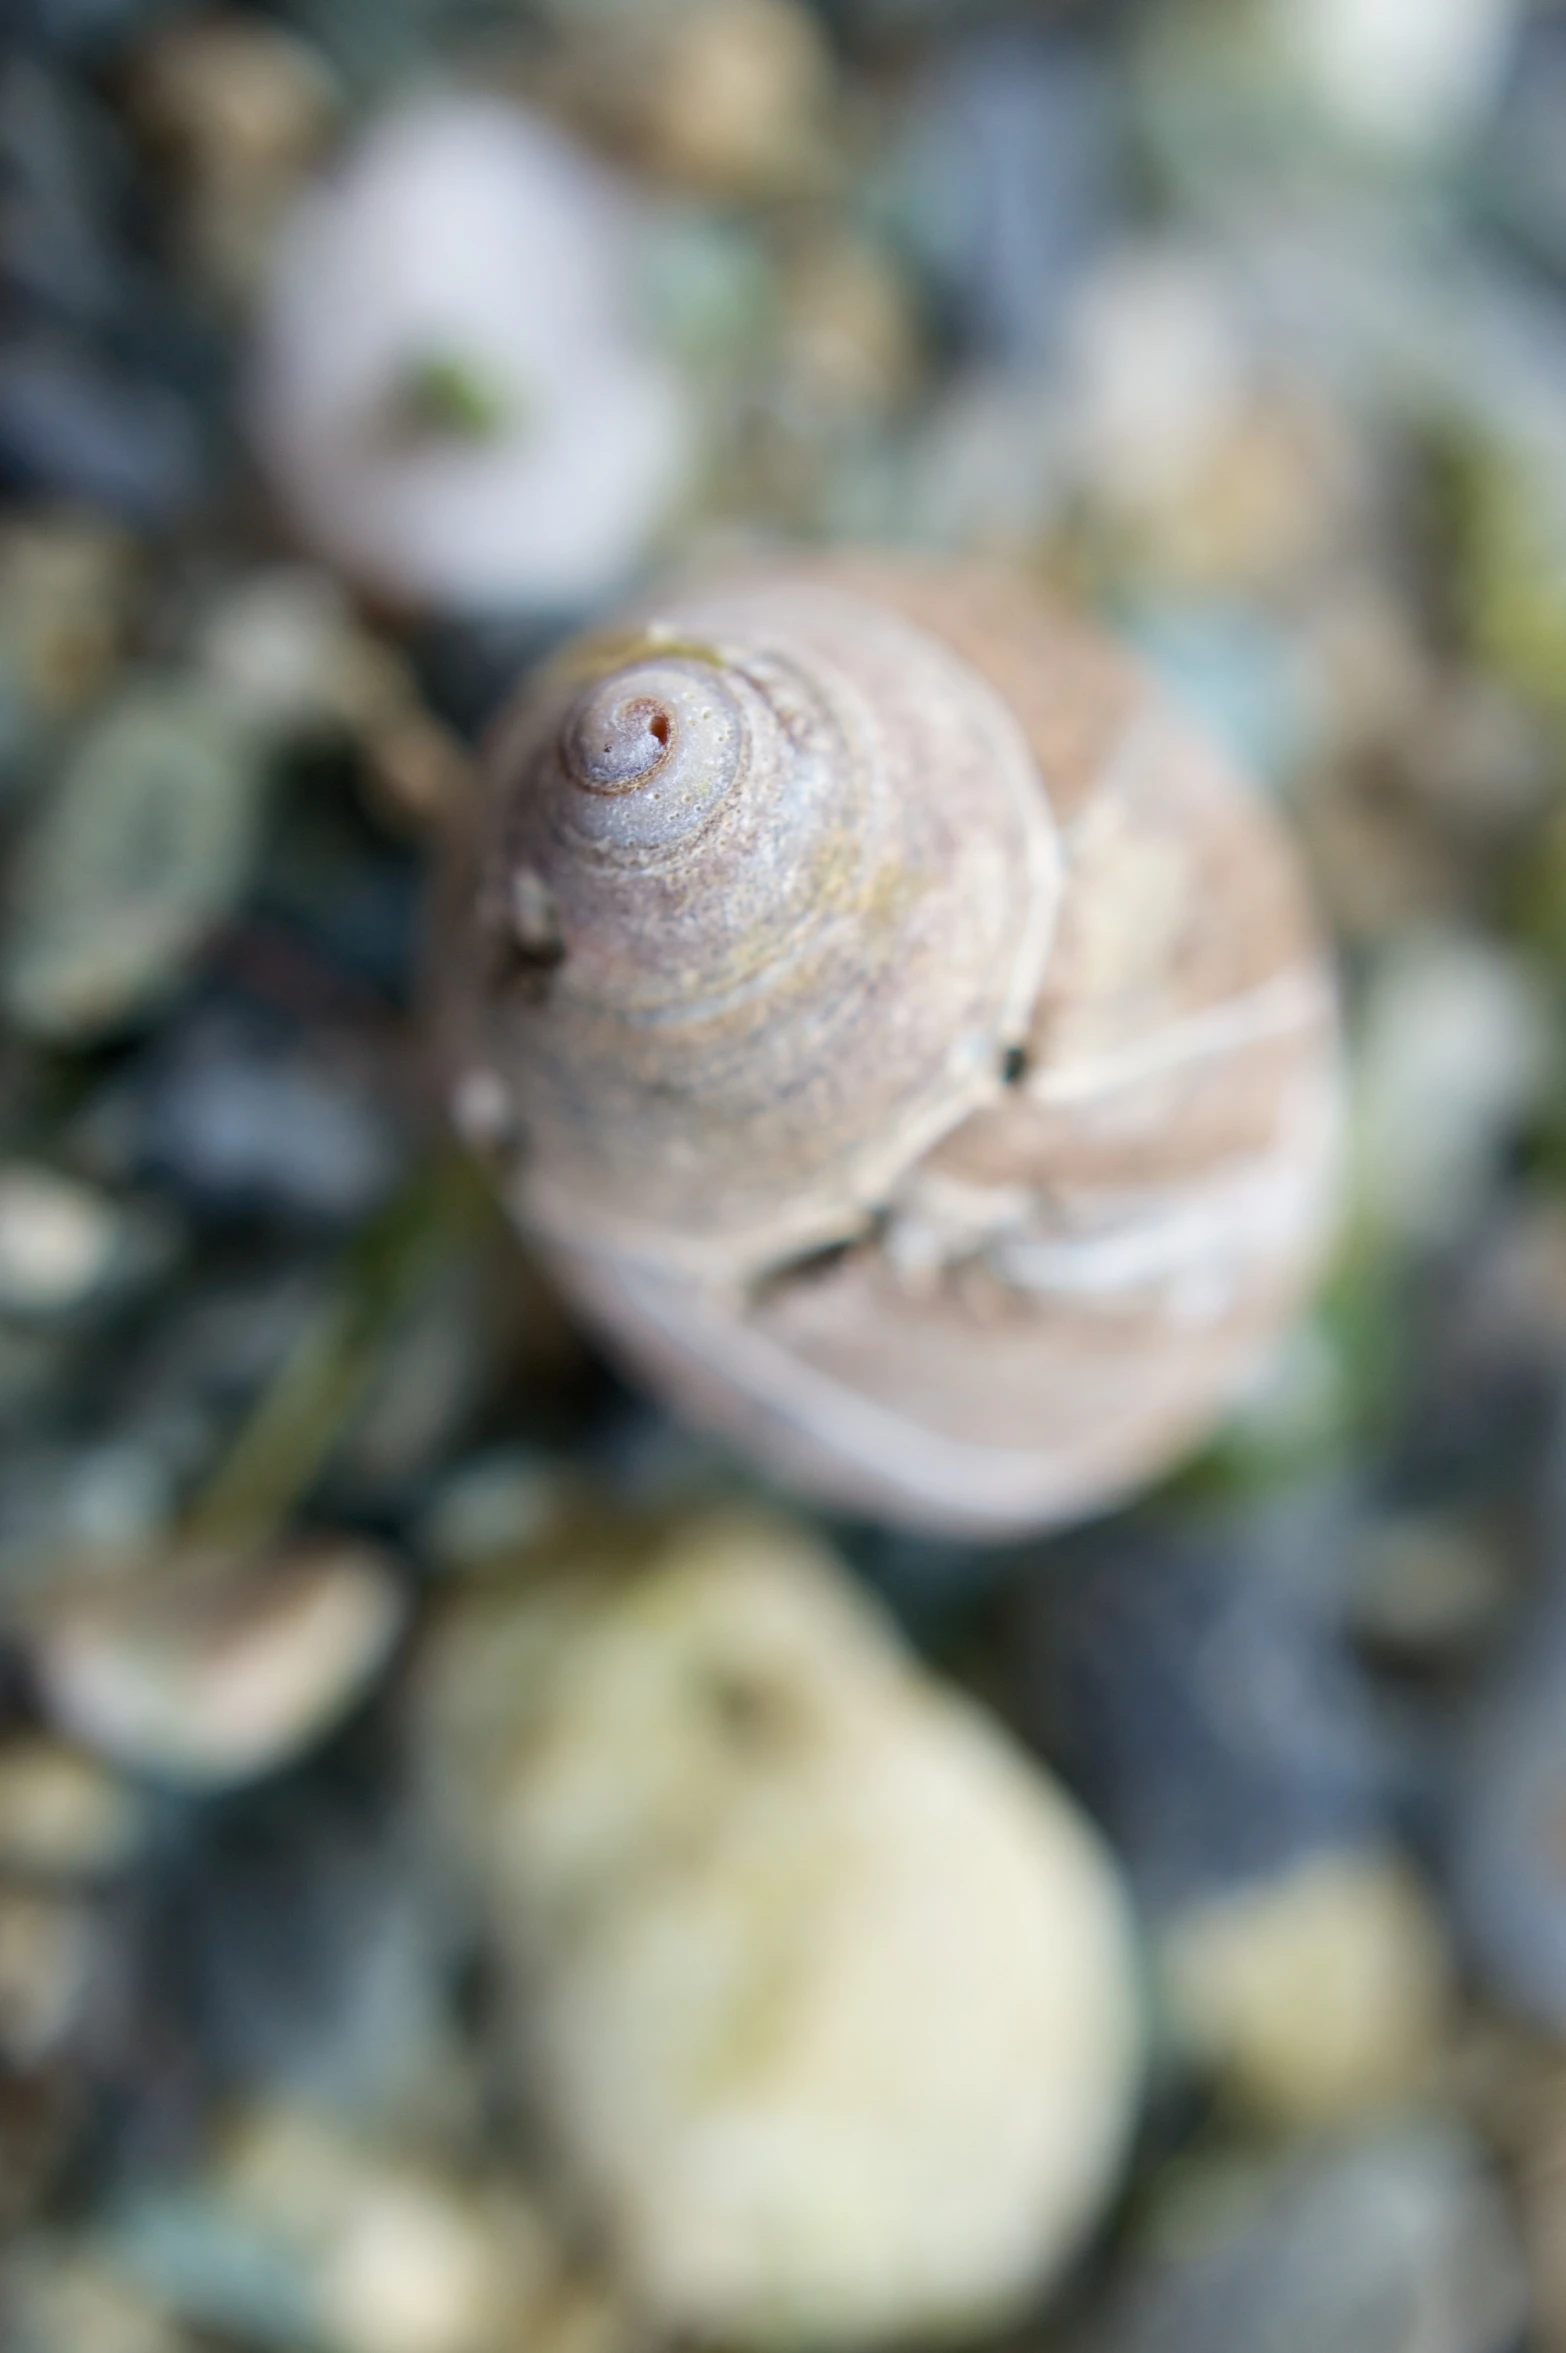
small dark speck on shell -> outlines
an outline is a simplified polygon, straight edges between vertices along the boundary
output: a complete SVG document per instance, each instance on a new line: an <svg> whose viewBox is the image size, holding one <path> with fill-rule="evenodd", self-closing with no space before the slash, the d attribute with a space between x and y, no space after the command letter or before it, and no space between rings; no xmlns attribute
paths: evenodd
<svg viewBox="0 0 1566 2353"><path fill-rule="evenodd" d="M645 783L666 758L674 731L673 717L665 706L643 693L626 698L622 684L613 681L593 692L567 730L563 748L567 768L573 779L590 790L614 792L630 791Z"/></svg>

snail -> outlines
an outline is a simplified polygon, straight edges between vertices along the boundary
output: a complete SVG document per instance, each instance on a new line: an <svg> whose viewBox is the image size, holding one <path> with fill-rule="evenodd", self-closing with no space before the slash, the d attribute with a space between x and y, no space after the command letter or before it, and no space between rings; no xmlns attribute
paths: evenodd
<svg viewBox="0 0 1566 2353"><path fill-rule="evenodd" d="M453 1117L589 1319L684 1412L832 1504L923 1527L1001 1536L1097 1509L1176 1460L1252 1378L1316 1268L1331 1205L1339 1097L1333 982L1284 830L1213 745L1114 647L1004 570L840 553L665 589L556 655L497 723L478 806L456 829L435 926L435 1020Z"/></svg>

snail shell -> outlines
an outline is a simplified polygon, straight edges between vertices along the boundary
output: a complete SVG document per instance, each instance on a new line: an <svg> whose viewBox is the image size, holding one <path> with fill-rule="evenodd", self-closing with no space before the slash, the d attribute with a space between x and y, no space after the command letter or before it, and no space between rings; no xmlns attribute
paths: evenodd
<svg viewBox="0 0 1566 2353"><path fill-rule="evenodd" d="M458 1126L492 1154L507 1203L599 1325L686 1411L831 1500L917 1524L998 1533L1090 1510L1166 1465L1210 1424L1248 1376L1314 1269L1331 1191L1338 1099L1333 988L1284 834L1219 754L1126 659L1003 571L837 557L670 591L560 655L497 728L485 799L450 860L436 947L439 1008Z"/></svg>

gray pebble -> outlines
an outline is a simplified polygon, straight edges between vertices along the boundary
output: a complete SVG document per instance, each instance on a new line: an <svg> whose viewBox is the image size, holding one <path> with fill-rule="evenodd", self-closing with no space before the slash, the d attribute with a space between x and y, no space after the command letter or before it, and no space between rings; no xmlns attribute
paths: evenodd
<svg viewBox="0 0 1566 2353"><path fill-rule="evenodd" d="M274 1025L219 1008L204 1011L162 1043L150 1069L135 1075L129 1101L102 1107L136 1171L171 1182L199 1209L222 1214L272 1212L324 1223L353 1222L383 1203L402 1171L401 1137L374 1074L350 1038L288 1034Z"/></svg>
<svg viewBox="0 0 1566 2353"><path fill-rule="evenodd" d="M110 1567L133 1556L152 1537L172 1505L173 1491L168 1463L131 1433L119 1433L100 1442L52 1442L10 1449L0 1493L0 1590L15 1594L41 1588L62 1564L92 1560Z"/></svg>
<svg viewBox="0 0 1566 2353"><path fill-rule="evenodd" d="M94 1993L99 1961L98 1923L90 1900L70 1890L0 1884L0 2063L19 2070L35 2067L57 2055L83 2023Z"/></svg>
<svg viewBox="0 0 1566 2353"><path fill-rule="evenodd" d="M1524 26L1514 71L1478 161L1478 179L1490 213L1525 252L1557 272L1566 268L1566 148L1561 139L1562 108L1566 106L1566 30L1554 16L1541 13Z"/></svg>
<svg viewBox="0 0 1566 2353"><path fill-rule="evenodd" d="M228 913L245 885L255 844L263 769L259 745L248 729L209 691L175 680L149 680L128 689L83 740L44 800L21 846L11 878L9 935L0 969L0 997L11 1020L27 1034L65 1044L103 1037L153 1009L177 986L211 930Z"/></svg>
<svg viewBox="0 0 1566 2353"><path fill-rule="evenodd" d="M203 487L205 460L200 429L189 405L168 387L110 361L97 359L57 334L35 329L11 332L0 346L0 481L12 490L84 501L144 524L165 523L188 511Z"/></svg>
<svg viewBox="0 0 1566 2353"><path fill-rule="evenodd" d="M365 1772L363 1740L347 1762L288 1777L199 1816L199 1830L159 1890L155 1964L161 1984L176 1991L212 2079L273 2086L364 2123L425 2122L430 2104L450 2106L451 2038L445 2011L463 1921L431 1878L429 1857L420 1855L380 1754L372 1757L378 1776Z"/></svg>
<svg viewBox="0 0 1566 2353"><path fill-rule="evenodd" d="M941 56L914 111L894 200L895 222L925 265L935 289L978 350L995 359L1031 361L1052 346L1066 301L1110 222L1117 162L1113 85L1103 61L1080 40L1039 28L1018 26L982 33Z"/></svg>
<svg viewBox="0 0 1566 2353"><path fill-rule="evenodd" d="M1492 1993L1557 2034L1566 2031L1566 1665L1566 1595L1557 1589L1526 1625L1486 1691L1457 1770L1449 1855L1450 1889L1460 1937Z"/></svg>
<svg viewBox="0 0 1566 2353"><path fill-rule="evenodd" d="M192 2340L177 2321L146 2297L123 2274L88 2247L48 2238L35 2240L8 2261L0 2299L0 2316L11 2353L120 2353L197 2353Z"/></svg>
<svg viewBox="0 0 1566 2353"><path fill-rule="evenodd" d="M1515 2234L1478 2154L1455 2129L1410 2129L1222 2179L1190 2181L1183 2200L1161 2214L1163 2244L1133 2267L1106 2326L1090 2339L1092 2353L1373 2353L1513 2353L1525 2315L1526 2292Z"/></svg>
<svg viewBox="0 0 1566 2353"><path fill-rule="evenodd" d="M122 281L101 226L105 192L92 133L101 127L89 121L77 92L35 56L18 51L0 70L0 167L7 184L4 239L0 244L0 265L11 285L54 310L92 321L111 316L123 297Z"/></svg>
<svg viewBox="0 0 1566 2353"><path fill-rule="evenodd" d="M1215 1531L1172 1534L1147 1521L1126 1521L1051 1549L1022 1599L1020 1712L1114 1838L1144 1899L1161 1912L1222 1889L1260 1883L1313 1852L1354 1850L1376 1836L1398 1778L1398 1759L1347 1652L1331 1564L1342 1559L1345 1527L1340 1500L1325 1495Z"/></svg>

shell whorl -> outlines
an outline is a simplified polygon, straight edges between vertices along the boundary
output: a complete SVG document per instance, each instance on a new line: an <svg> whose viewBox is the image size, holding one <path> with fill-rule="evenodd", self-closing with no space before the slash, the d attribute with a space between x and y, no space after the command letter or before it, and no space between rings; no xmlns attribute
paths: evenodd
<svg viewBox="0 0 1566 2353"><path fill-rule="evenodd" d="M1244 1384L1316 1268L1333 1196L1339 1104L1335 991L1286 837L1219 754L1125 658L1002 572L842 557L677 596L577 650L524 700L496 738L490 806L457 871L441 972L454 1071L499 1149L501 1184L595 1321L688 1412L834 1500L918 1524L997 1534L1099 1508L1193 1444Z"/></svg>
<svg viewBox="0 0 1566 2353"><path fill-rule="evenodd" d="M1005 1053L1024 1035L1043 971L1059 888L1055 825L1025 738L1004 701L927 631L844 591L782 582L666 601L586 666L532 695L499 739L475 930L492 963L486 998L487 1064L518 1100L528 1139L514 1198L529 1223L716 1279L749 1279L789 1254L853 1237L924 1148L1002 1090ZM530 929L546 933L547 957L530 954Z"/></svg>
<svg viewBox="0 0 1566 2353"><path fill-rule="evenodd" d="M551 814L561 847L591 861L643 870L680 857L713 817L739 778L745 749L743 718L734 698L710 665L652 660L608 675L584 690L564 719L555 756L566 789L556 794Z"/></svg>

